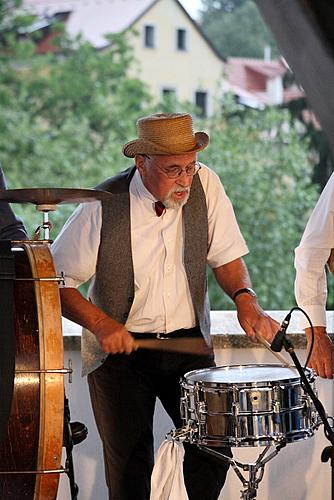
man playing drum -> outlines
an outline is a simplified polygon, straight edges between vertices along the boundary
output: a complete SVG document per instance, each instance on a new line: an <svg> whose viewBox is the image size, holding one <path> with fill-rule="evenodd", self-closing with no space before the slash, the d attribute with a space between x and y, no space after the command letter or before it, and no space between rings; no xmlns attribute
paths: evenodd
<svg viewBox="0 0 334 500"><path fill-rule="evenodd" d="M84 327L82 342L83 374L87 374L91 400L97 425L103 444L106 474L110 500L148 500L150 496L150 478L154 462L152 429L155 400L159 398L176 427L180 427L180 377L190 370L214 366L210 335L210 315L206 284L206 265L210 266L220 287L235 301L240 325L253 341L257 332L270 342L279 325L262 310L251 287L251 281L242 257L248 250L237 224L232 206L217 175L197 159L197 153L208 145L209 137L205 132L193 132L192 117L188 114L157 114L139 119L137 123L139 138L129 142L123 148L124 155L134 159L134 166L97 186L114 194L109 200L80 206L66 224L53 245L52 251L58 272L65 271L66 287L61 289L63 315ZM184 465L185 483L190 500L216 500L224 483L228 466L199 450L197 446L186 443ZM180 339L193 337L204 338L209 348L209 353L204 355L136 349L136 340L157 337ZM90 279L88 301L78 291L77 286ZM230 455L230 449L223 450Z"/></svg>

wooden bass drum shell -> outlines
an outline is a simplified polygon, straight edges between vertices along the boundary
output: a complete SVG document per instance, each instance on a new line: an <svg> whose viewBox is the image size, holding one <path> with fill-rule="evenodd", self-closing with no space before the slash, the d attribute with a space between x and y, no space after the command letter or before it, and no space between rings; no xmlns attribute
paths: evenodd
<svg viewBox="0 0 334 500"><path fill-rule="evenodd" d="M15 268L16 278L14 288L14 305L16 348L14 390L10 415L5 436L0 445L0 500L55 500L57 496L63 439L64 411L64 375L59 371L63 369L63 346L61 322L61 311L58 284L54 279L56 275L50 250L46 244L35 242L22 243L12 248L15 258Z"/></svg>

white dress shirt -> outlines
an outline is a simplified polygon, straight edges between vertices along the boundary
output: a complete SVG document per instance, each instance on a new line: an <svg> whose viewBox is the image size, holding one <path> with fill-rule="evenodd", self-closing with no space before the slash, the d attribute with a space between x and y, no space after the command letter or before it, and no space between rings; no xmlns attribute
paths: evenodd
<svg viewBox="0 0 334 500"><path fill-rule="evenodd" d="M157 217L153 205L156 200L145 187L137 170L130 183L131 242L134 269L135 291L134 300L125 326L129 331L140 332L168 332L183 328L195 327L196 321L183 260L183 241L182 210L167 209L161 217ZM66 223L52 246L52 252L57 272L65 272L66 287L78 287L81 283L94 279L99 246L102 217L101 202L93 202L80 205ZM208 212L209 235L208 265L215 268L238 258L248 253L248 249L239 229L232 206L217 175L203 164L199 174L206 197Z"/></svg>
<svg viewBox="0 0 334 500"><path fill-rule="evenodd" d="M321 195L309 219L307 224L299 246L295 249L295 266L296 270L295 293L297 303L309 316L314 326L326 326L326 313L327 285L325 267L331 251L334 246L334 175L333 173L321 194ZM303 316L301 322L303 328L310 326L306 318Z"/></svg>

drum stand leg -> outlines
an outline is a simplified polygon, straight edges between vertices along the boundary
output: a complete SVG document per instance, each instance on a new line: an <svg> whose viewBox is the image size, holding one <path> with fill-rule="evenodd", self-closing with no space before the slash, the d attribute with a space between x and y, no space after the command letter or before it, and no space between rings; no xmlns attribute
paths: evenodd
<svg viewBox="0 0 334 500"><path fill-rule="evenodd" d="M270 445L266 446L263 452L259 456L255 463L251 464L243 464L211 448L205 447L207 446L197 445L200 449L216 457L226 461L230 464L238 477L246 488L241 491L241 500L252 500L256 498L258 486L264 475L264 467L267 462L276 456L281 449L287 444L285 440L275 443L275 450L265 457L265 456L271 447ZM239 469L241 469L248 472L248 481L244 476Z"/></svg>
<svg viewBox="0 0 334 500"><path fill-rule="evenodd" d="M73 448L73 441L71 428L70 421L70 412L68 400L65 395L64 406L64 445L66 449L66 456L65 469L70 482L71 500L77 500L79 490L78 486L75 482L74 475L73 458L72 454Z"/></svg>

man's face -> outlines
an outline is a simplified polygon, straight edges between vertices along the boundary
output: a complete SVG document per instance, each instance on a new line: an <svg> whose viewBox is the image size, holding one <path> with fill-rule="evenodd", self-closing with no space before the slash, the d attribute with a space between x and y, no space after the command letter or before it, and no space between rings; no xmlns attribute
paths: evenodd
<svg viewBox="0 0 334 500"><path fill-rule="evenodd" d="M167 156L159 155L137 155L135 159L137 167L139 171L145 186L155 198L163 202L167 208L178 208L184 205L188 199L193 178L192 175L187 175L185 169L196 162L196 153L186 153L188 154ZM175 178L171 178L168 176L176 173L178 169L182 169L182 174Z"/></svg>

